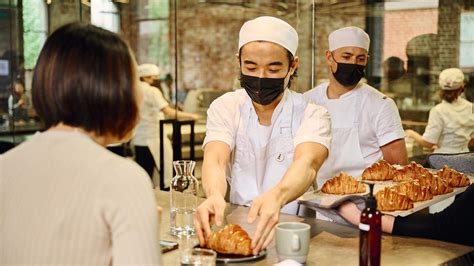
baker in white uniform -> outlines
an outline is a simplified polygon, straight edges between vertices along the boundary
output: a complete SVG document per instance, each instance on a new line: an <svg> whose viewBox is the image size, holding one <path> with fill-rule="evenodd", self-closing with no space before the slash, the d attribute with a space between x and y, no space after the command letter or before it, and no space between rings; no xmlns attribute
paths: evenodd
<svg viewBox="0 0 474 266"><path fill-rule="evenodd" d="M225 196L228 182L230 186L230 203L250 206L247 222L252 223L260 216L256 231L252 238L252 250L256 254L270 243L274 234L274 227L278 221L280 210L296 213L295 199L307 191L314 181L319 168L327 157L330 140L330 116L324 108L311 103L300 94L289 90L291 77L295 74L298 63L296 52L298 44L298 36L294 28L284 21L273 17L259 17L245 23L240 30L239 39L239 51L237 57L241 72L241 90L227 93L214 101L208 111L206 134L204 142L204 159L202 173L202 182L207 198L198 208L195 217L195 223L199 241L203 246L210 233L210 221L214 220L217 225L222 225L225 206Z"/></svg>
<svg viewBox="0 0 474 266"><path fill-rule="evenodd" d="M326 53L326 60L329 70L329 82L323 83L304 94L316 103L326 107L331 116L332 134L332 142L328 158L319 171L317 180L318 188L327 180L344 171L353 176L360 176L363 170L368 166L382 158L392 164L407 164L407 155L404 138L405 136L398 111L394 101L372 87L359 81L365 75L364 70L367 64L370 39L367 33L356 27L345 27L332 32L329 36L329 49Z"/></svg>
<svg viewBox="0 0 474 266"><path fill-rule="evenodd" d="M151 179L153 176L154 169L158 168L160 160L159 147L159 126L160 120L164 119L166 115L171 117L175 116L175 109L171 108L168 103L164 98L162 92L157 88L151 85L159 77L160 71L156 65L152 64L143 64L138 67L138 74L140 78L139 88L142 92L144 97L140 107L140 119L135 130L135 135L132 141L132 145L134 145L136 162L146 170ZM173 153L171 141L166 136L163 139L165 167L164 180L169 181L172 176L172 161ZM179 118L184 118L198 120L199 115L178 111Z"/></svg>
<svg viewBox="0 0 474 266"><path fill-rule="evenodd" d="M474 137L474 121L473 104L460 96L464 91L464 74L459 68L450 68L442 71L439 76L440 91L442 102L431 109L429 116L428 123L423 136L412 130L406 130L407 136L411 137L421 145L427 148L433 148L436 144L435 153L460 153L469 151L468 144Z"/></svg>

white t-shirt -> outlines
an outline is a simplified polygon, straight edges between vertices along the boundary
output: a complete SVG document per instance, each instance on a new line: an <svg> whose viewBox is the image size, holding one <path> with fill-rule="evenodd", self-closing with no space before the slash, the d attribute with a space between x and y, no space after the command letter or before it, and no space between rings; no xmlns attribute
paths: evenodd
<svg viewBox="0 0 474 266"><path fill-rule="evenodd" d="M474 108L472 103L462 98L459 98L451 103L449 103L443 100L442 102L431 109L429 115L428 124L423 135L423 139L430 143L435 144L439 147L433 152L440 153L452 153L469 152L468 144L472 137L474 138Z"/></svg>
<svg viewBox="0 0 474 266"><path fill-rule="evenodd" d="M159 234L155 197L147 173L134 162L116 155L94 142L87 136L77 132L64 132L53 131L37 134L30 140L0 156L0 265L124 265L160 265Z"/></svg>
<svg viewBox="0 0 474 266"><path fill-rule="evenodd" d="M366 163L370 164L382 158L382 152L380 147L385 145L395 140L404 138L405 136L398 110L393 100L389 98L382 93L367 84L360 83L354 90L359 90L356 97L361 97L361 108L359 116L359 142L363 158ZM329 83L326 82L319 85L313 89L303 94L317 104L325 106L330 102L327 95L327 90ZM353 97L353 90L341 96L342 97ZM337 120L331 123L337 125Z"/></svg>
<svg viewBox="0 0 474 266"><path fill-rule="evenodd" d="M218 98L212 103L207 112L206 136L203 143L203 148L210 141L218 140L227 143L232 151L235 147L235 139L240 119L240 108L249 97L243 88L242 89L227 93ZM303 113L294 114L293 123L301 123L296 132L293 142L295 147L299 144L305 142L313 142L321 144L329 149L331 137L330 134L330 122L327 110L319 105L307 103ZM291 97L302 97L301 94L287 89L285 92ZM263 130L271 133L272 126L261 129ZM260 140L261 143L265 142Z"/></svg>
<svg viewBox="0 0 474 266"><path fill-rule="evenodd" d="M161 92L158 88L152 86L145 82L140 82L139 88L140 88L143 94L143 101L140 107L140 120L137 125L134 138L132 140L132 145L144 146L148 146L147 140L154 138L159 138L159 126L160 120L164 119L164 114L161 110L167 106L168 106L168 102L164 98Z"/></svg>

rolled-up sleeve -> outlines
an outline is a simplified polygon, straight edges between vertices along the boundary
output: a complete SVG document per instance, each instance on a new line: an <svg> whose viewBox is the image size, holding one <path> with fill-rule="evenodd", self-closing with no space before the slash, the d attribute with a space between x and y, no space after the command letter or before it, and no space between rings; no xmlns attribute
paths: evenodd
<svg viewBox="0 0 474 266"><path fill-rule="evenodd" d="M229 101L229 97L220 97L213 102L210 106L207 112L206 135L203 144L203 150L206 144L212 141L221 141L229 145L231 151L234 147L235 143L235 130L234 121L239 118L236 115L236 104Z"/></svg>
<svg viewBox="0 0 474 266"><path fill-rule="evenodd" d="M404 138L405 134L402 125L400 116L397 107L392 99L386 98L376 118L375 125L376 123L376 134L378 141L379 148L395 140Z"/></svg>
<svg viewBox="0 0 474 266"><path fill-rule="evenodd" d="M305 109L304 114L301 125L298 129L294 139L294 143L295 147L299 144L306 142L313 142L318 143L324 146L329 150L331 141L331 123L330 116L326 108L320 106L313 103L309 103Z"/></svg>
<svg viewBox="0 0 474 266"><path fill-rule="evenodd" d="M423 135L422 138L426 141L433 144L437 144L439 140L441 134L444 127L443 122L438 112L434 107L432 110L430 110L427 126Z"/></svg>

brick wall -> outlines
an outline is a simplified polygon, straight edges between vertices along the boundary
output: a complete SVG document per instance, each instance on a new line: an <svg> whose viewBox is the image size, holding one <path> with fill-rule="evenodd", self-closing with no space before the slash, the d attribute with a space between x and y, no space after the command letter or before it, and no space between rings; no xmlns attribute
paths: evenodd
<svg viewBox="0 0 474 266"><path fill-rule="evenodd" d="M209 88L227 90L231 89L238 83L239 71L239 67L238 62L235 56L238 48L238 35L240 28L245 21L259 16L266 15L278 16L275 10L267 8L251 8L239 6L217 5L197 5L186 8L182 8L178 10L178 69L179 73L178 82L178 87L187 90L205 88ZM291 12L286 15L281 17L295 27L295 20ZM174 12L171 13L170 18L171 35L173 35L174 22L173 18ZM171 42L171 57L174 58L174 40L172 37ZM173 64L171 69L175 69Z"/></svg>
<svg viewBox="0 0 474 266"><path fill-rule="evenodd" d="M392 56L400 57L403 61L407 62L406 47L407 43L416 36L429 33L437 33L438 29L438 9L417 9L415 10L402 10L386 11L384 14L384 49L383 58L384 60Z"/></svg>
<svg viewBox="0 0 474 266"><path fill-rule="evenodd" d="M295 5L288 5L288 10L283 12L270 8L258 8L224 5L197 5L178 9L178 46L179 88L184 89L212 88L219 89L231 89L238 81L239 67L234 56L237 51L238 41L238 33L244 21L263 15L269 15L282 18L296 28L300 39L298 53L300 60L298 71L298 77L292 84L292 89L299 91L305 91L311 88L312 58L312 9L310 4L300 4L297 13ZM317 6L315 17L316 36L315 41L315 64L314 69L315 81L327 77L328 71L325 60L325 52L328 48L327 35L336 28L353 25L365 28L365 7L361 4L352 4L350 8L346 6ZM171 35L173 35L173 13L170 18ZM172 57L174 57L173 37L171 38L172 50Z"/></svg>

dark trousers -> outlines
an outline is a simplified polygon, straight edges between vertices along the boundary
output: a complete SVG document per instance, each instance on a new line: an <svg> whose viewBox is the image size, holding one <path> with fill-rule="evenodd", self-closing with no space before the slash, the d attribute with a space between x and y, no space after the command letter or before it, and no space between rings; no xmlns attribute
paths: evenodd
<svg viewBox="0 0 474 266"><path fill-rule="evenodd" d="M154 169L155 169L155 162L152 154L148 147L149 146L135 146L135 161L147 172L150 177L151 178L152 178Z"/></svg>

